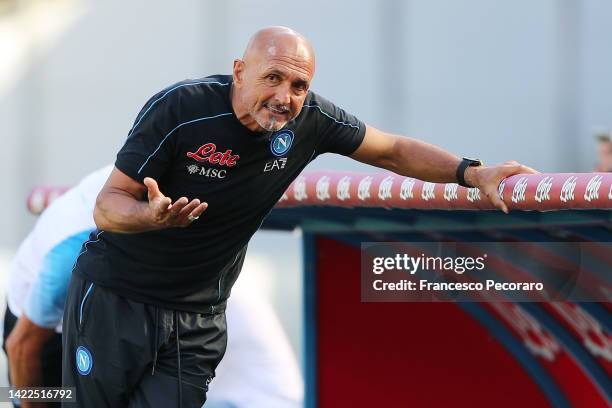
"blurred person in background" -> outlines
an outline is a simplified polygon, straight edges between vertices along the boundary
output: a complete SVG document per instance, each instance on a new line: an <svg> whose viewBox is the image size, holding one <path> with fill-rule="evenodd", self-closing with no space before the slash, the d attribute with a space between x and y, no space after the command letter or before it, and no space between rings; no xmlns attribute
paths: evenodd
<svg viewBox="0 0 612 408"><path fill-rule="evenodd" d="M595 170L599 172L612 172L612 130L595 133L596 138L598 141L598 145L597 149L598 153L597 159L598 158L597 164Z"/></svg>
<svg viewBox="0 0 612 408"><path fill-rule="evenodd" d="M109 165L87 176L76 186L52 202L39 218L33 229L21 244L12 262L7 287L7 307L4 320L4 347L8 357L10 383L17 387L61 387L61 324L67 289L74 263L83 243L94 228L93 211L96 197L113 168ZM233 335L228 342L229 356L217 369L218 378L210 393L210 406L216 408L237 408L258 407L265 408L300 407L303 396L303 382L292 350L270 304L258 294L257 288L238 288L234 293L234 301L228 309L228 320L232 323ZM21 401L22 408L51 406L58 407L59 403L36 403ZM248 319L249 313L256 313L258 317L256 324Z"/></svg>

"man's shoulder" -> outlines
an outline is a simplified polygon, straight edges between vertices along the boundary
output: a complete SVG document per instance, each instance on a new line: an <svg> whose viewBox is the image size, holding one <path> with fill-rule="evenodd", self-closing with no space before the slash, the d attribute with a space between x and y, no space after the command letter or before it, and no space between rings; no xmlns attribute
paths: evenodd
<svg viewBox="0 0 612 408"><path fill-rule="evenodd" d="M170 96L184 98L216 95L217 94L223 94L223 91L226 91L231 84L232 77L229 75L212 75L207 77L192 79L186 79L175 83L163 89L158 95L167 97Z"/></svg>
<svg viewBox="0 0 612 408"><path fill-rule="evenodd" d="M194 106L200 107L207 106L213 108L218 105L224 106L227 99L232 78L231 75L212 75L207 77L192 79L186 79L172 84L166 87L152 96L146 104L145 109L164 106L172 106L171 110L178 114L186 109L189 111Z"/></svg>
<svg viewBox="0 0 612 408"><path fill-rule="evenodd" d="M333 102L317 93L313 91L309 91L307 96L304 102L304 106L308 108L315 108L318 110L329 110L329 108L334 106Z"/></svg>

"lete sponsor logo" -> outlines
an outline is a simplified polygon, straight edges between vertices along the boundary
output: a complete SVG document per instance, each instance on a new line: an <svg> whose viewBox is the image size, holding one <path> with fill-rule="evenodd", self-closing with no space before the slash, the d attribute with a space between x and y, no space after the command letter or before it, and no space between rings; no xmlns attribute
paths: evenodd
<svg viewBox="0 0 612 408"><path fill-rule="evenodd" d="M435 183L425 182L423 185L421 194L421 198L425 201L432 200L430 199L435 199Z"/></svg>
<svg viewBox="0 0 612 408"><path fill-rule="evenodd" d="M301 176L296 179L294 186L294 196L295 200L300 201L304 200L308 198L306 188L306 181L305 177Z"/></svg>
<svg viewBox="0 0 612 408"><path fill-rule="evenodd" d="M414 198L413 190L415 183L415 179L411 178L408 178L404 179L400 187L400 199L405 200Z"/></svg>
<svg viewBox="0 0 612 408"><path fill-rule="evenodd" d="M574 193L577 183L577 177L573 176L567 178L562 186L560 194L560 199L562 202L566 202L574 200Z"/></svg>
<svg viewBox="0 0 612 408"><path fill-rule="evenodd" d="M337 196L338 200L343 201L349 199L350 199L350 186L351 178L347 176L343 176L339 181L337 185Z"/></svg>
<svg viewBox="0 0 612 408"><path fill-rule="evenodd" d="M597 176L592 177L587 184L586 189L584 195L584 199L589 202L595 200L599 198L599 191L603 177L603 176L599 175L595 175Z"/></svg>
<svg viewBox="0 0 612 408"><path fill-rule="evenodd" d="M526 199L525 195L527 187L528 179L525 177L521 177L517 183L515 185L513 189L511 200L512 202L517 203L523 201Z"/></svg>
<svg viewBox="0 0 612 408"><path fill-rule="evenodd" d="M448 183L445 185L444 192L444 200L448 201L457 200L458 198L458 184L454 183Z"/></svg>
<svg viewBox="0 0 612 408"><path fill-rule="evenodd" d="M239 155L233 155L231 148L222 153L216 151L217 147L214 143L206 143L198 148L195 152L187 152L187 156L199 162L207 162L211 164L218 164L222 166L233 167L235 166L240 157Z"/></svg>
<svg viewBox="0 0 612 408"><path fill-rule="evenodd" d="M323 201L329 199L330 197L329 191L330 179L328 176L323 176L317 181L316 186L316 195L319 200Z"/></svg>
<svg viewBox="0 0 612 408"><path fill-rule="evenodd" d="M358 188L358 196L359 200L365 200L369 198L370 198L370 187L372 183L373 179L373 178L369 176L365 176L359 183Z"/></svg>
<svg viewBox="0 0 612 408"><path fill-rule="evenodd" d="M535 198L536 202L540 203L545 201L550 200L550 192L552 187L553 177L545 176L538 184L536 190Z"/></svg>
<svg viewBox="0 0 612 408"><path fill-rule="evenodd" d="M510 326L516 330L522 339L524 344L534 355L539 356L549 361L554 361L556 355L560 350L560 346L550 334L526 311L522 309L516 304L500 302L493 302L490 305L497 310Z"/></svg>
<svg viewBox="0 0 612 408"><path fill-rule="evenodd" d="M501 200L505 199L504 198L504 192L506 181L504 178L498 187L498 193Z"/></svg>
<svg viewBox="0 0 612 408"><path fill-rule="evenodd" d="M595 356L601 357L607 361L612 363L612 338L605 333L599 322L592 317L585 311L578 306L562 302L551 302L550 304L571 325L581 338L584 346Z"/></svg>
<svg viewBox="0 0 612 408"><path fill-rule="evenodd" d="M394 180L393 176L388 176L380 183L379 187L378 196L381 200L385 200L389 198L392 198L392 191L393 180Z"/></svg>
<svg viewBox="0 0 612 408"><path fill-rule="evenodd" d="M477 188L469 188L467 194L467 200L471 202L474 202L480 200L481 196L480 195L480 190Z"/></svg>

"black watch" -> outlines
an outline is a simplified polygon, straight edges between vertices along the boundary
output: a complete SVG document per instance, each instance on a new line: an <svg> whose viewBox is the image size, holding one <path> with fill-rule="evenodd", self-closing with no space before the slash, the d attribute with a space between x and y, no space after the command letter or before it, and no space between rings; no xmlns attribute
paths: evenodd
<svg viewBox="0 0 612 408"><path fill-rule="evenodd" d="M478 159L463 158L456 171L456 175L457 183L462 186L467 188L474 187L467 184L464 177L466 168L472 166L476 167L484 165L482 161Z"/></svg>

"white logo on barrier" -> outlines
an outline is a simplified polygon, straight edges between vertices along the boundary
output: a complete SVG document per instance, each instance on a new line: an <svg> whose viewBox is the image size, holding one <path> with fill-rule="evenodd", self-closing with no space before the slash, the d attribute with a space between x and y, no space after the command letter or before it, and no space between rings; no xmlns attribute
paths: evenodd
<svg viewBox="0 0 612 408"><path fill-rule="evenodd" d="M337 198L342 201L343 201L350 198L350 177L346 176L343 176L339 181L337 185Z"/></svg>
<svg viewBox="0 0 612 408"><path fill-rule="evenodd" d="M454 183L448 183L445 185L444 194L444 199L447 201L457 200L458 198L458 184Z"/></svg>
<svg viewBox="0 0 612 408"><path fill-rule="evenodd" d="M421 198L426 201L430 200L431 199L435 199L435 183L425 182L422 189Z"/></svg>
<svg viewBox="0 0 612 408"><path fill-rule="evenodd" d="M298 177L296 181L295 180L294 191L294 197L297 201L301 201L308 198L306 188L306 181L305 177L301 176L303 177Z"/></svg>
<svg viewBox="0 0 612 408"><path fill-rule="evenodd" d="M517 183L515 184L512 195L511 201L517 203L523 201L525 201L525 196L527 185L527 181L529 180L525 177L521 177Z"/></svg>
<svg viewBox="0 0 612 408"><path fill-rule="evenodd" d="M370 187L373 180L373 178L369 176L367 176L361 180L358 186L358 198L363 201L370 197Z"/></svg>
<svg viewBox="0 0 612 408"><path fill-rule="evenodd" d="M285 201L289 199L287 194L286 192L284 193L283 194L279 200L279 202Z"/></svg>
<svg viewBox="0 0 612 408"><path fill-rule="evenodd" d="M515 304L494 302L490 305L495 308L504 318L508 324L514 328L520 335L526 347L536 356L540 356L549 361L555 361L555 355L559 352L560 348L558 344L540 325L532 316Z"/></svg>
<svg viewBox="0 0 612 408"><path fill-rule="evenodd" d="M584 310L577 306L571 306L567 303L551 302L550 305L556 309L575 330L580 336L585 347L595 356L600 356L607 361L612 362L612 338L604 333L599 323Z"/></svg>
<svg viewBox="0 0 612 408"><path fill-rule="evenodd" d="M480 192L481 191L477 188L469 188L467 194L467 200L471 202L473 202L481 199Z"/></svg>
<svg viewBox="0 0 612 408"><path fill-rule="evenodd" d="M612 200L612 184L611 184L608 196L608 199Z"/></svg>
<svg viewBox="0 0 612 408"><path fill-rule="evenodd" d="M505 199L504 198L504 195L503 195L505 187L506 181L504 178L498 187L498 193L501 200Z"/></svg>
<svg viewBox="0 0 612 408"><path fill-rule="evenodd" d="M403 180L403 181L400 188L400 198L403 200L411 199L414 198L413 192L413 188L415 184L415 179L411 178L407 178Z"/></svg>
<svg viewBox="0 0 612 408"><path fill-rule="evenodd" d="M590 179L586 187L584 195L584 199L589 202L599 198L599 191L603 177L600 175L596 175Z"/></svg>
<svg viewBox="0 0 612 408"><path fill-rule="evenodd" d="M316 186L316 194L318 199L322 201L323 201L330 198L329 190L330 178L327 176L323 176L317 181Z"/></svg>
<svg viewBox="0 0 612 408"><path fill-rule="evenodd" d="M577 177L573 176L569 176L564 183L561 189L560 195L560 199L563 203L574 199L574 193L577 182Z"/></svg>
<svg viewBox="0 0 612 408"><path fill-rule="evenodd" d="M539 182L536 189L535 200L539 203L545 201L550 200L550 191L552 187L553 177L546 176Z"/></svg>
<svg viewBox="0 0 612 408"><path fill-rule="evenodd" d="M392 194L391 191L394 179L393 176L388 176L381 182L379 186L378 197L382 200L384 200L388 198L392 198Z"/></svg>

